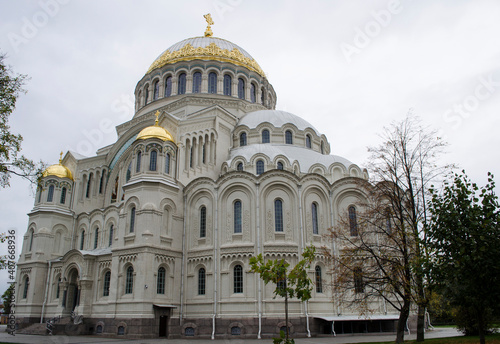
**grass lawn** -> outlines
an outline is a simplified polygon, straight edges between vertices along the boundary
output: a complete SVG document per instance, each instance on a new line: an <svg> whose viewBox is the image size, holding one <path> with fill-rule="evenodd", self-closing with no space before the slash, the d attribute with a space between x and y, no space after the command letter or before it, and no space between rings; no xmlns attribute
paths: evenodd
<svg viewBox="0 0 500 344"><path fill-rule="evenodd" d="M463 336L456 337L439 338L429 339L425 339L424 343L429 344L475 344L479 343L479 336L471 336L467 337ZM494 334L486 336L486 344L500 344L500 334ZM394 341L390 342L380 343L372 342L374 343L362 343L365 344L394 344ZM416 340L405 340L405 343L417 344Z"/></svg>

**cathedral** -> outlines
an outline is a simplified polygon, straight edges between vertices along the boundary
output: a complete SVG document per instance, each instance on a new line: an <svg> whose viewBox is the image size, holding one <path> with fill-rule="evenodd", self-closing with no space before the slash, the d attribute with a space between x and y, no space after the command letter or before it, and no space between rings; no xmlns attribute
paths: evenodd
<svg viewBox="0 0 500 344"><path fill-rule="evenodd" d="M45 171L30 214L17 269L16 286L16 319L19 330L54 318L79 320L78 333L129 338L270 338L288 325L292 336L313 336L376 326L382 330L392 330L398 314L387 310L382 300L373 304L369 323L353 309L340 307L337 301L330 268L321 248L335 248L324 236L342 214L355 211L353 206L362 195L358 179L368 180L368 172L346 159L332 154L328 138L306 120L294 114L276 109L277 95L261 67L249 53L234 43L212 36L210 17L206 15L208 26L204 36L185 39L169 47L154 60L135 88L135 113L130 120L117 126L117 141L97 151L95 156L85 157L69 151ZM307 302L291 299L289 305L289 323L285 324L283 299L273 295L275 286L264 284L257 274L250 272L249 259L261 253L265 259L285 258L290 264L296 263L307 245L316 246L316 257L308 272L314 286L311 299Z"/></svg>

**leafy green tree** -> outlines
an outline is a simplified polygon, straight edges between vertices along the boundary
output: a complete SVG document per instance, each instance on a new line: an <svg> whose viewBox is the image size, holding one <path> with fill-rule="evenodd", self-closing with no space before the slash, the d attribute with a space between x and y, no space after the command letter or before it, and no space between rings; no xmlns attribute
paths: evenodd
<svg viewBox="0 0 500 344"><path fill-rule="evenodd" d="M4 188L10 186L10 179L11 175L16 175L26 179L37 185L41 178L43 166L42 162L36 163L21 154L21 144L23 139L20 134L14 134L10 132L9 117L15 109L16 102L20 94L27 92L22 88L26 80L26 75L18 75L13 73L10 67L5 65L4 60L6 56L0 53L0 187Z"/></svg>
<svg viewBox="0 0 500 344"><path fill-rule="evenodd" d="M315 246L307 246L302 254L303 259L298 262L291 270L289 270L290 264L285 261L285 259L268 260L265 262L261 253L256 257L251 257L250 260L251 271L260 274L260 277L266 285L271 282L276 285L274 292L275 297L280 296L285 298L285 312L286 334L285 338L281 338L275 339L275 342L280 342L284 339L285 343L289 343L288 318L288 298L295 297L302 301L306 301L311 298L312 282L307 274L307 270L314 259L315 253Z"/></svg>
<svg viewBox="0 0 500 344"><path fill-rule="evenodd" d="M433 283L453 307L457 307L459 317L455 317L464 332L468 335L475 327L479 335L481 344L485 344L485 335L490 325L491 315L499 313L500 295L500 209L497 196L494 191L495 185L492 173L488 173L488 182L486 186L480 188L474 183L469 180L463 170L461 175L455 174L453 181L446 181L441 192L432 188L432 198L430 205L431 220L427 232L427 245L432 251L432 258L430 262L430 270Z"/></svg>
<svg viewBox="0 0 500 344"><path fill-rule="evenodd" d="M8 315L11 311L11 307L12 297L14 294L14 284L11 284L8 289L4 292L2 296L4 309L4 314Z"/></svg>

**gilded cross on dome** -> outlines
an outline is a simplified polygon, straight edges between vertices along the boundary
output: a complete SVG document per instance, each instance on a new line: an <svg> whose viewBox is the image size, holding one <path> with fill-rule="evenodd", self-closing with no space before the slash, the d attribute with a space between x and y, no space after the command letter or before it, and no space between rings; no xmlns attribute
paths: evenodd
<svg viewBox="0 0 500 344"><path fill-rule="evenodd" d="M62 164L63 151L61 151L60 154L59 164Z"/></svg>
<svg viewBox="0 0 500 344"><path fill-rule="evenodd" d="M157 110L155 114L156 117L155 122L155 126L158 126L160 112Z"/></svg>
<svg viewBox="0 0 500 344"><path fill-rule="evenodd" d="M214 23L213 21L210 13L207 14L203 16L206 20L207 24L207 28L204 35L206 36L204 37L210 37L214 34L213 33L211 29L211 25L214 25Z"/></svg>

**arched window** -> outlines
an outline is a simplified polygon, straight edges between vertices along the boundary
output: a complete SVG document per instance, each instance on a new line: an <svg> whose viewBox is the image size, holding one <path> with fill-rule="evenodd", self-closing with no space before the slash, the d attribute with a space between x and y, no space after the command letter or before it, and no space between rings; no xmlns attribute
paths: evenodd
<svg viewBox="0 0 500 344"><path fill-rule="evenodd" d="M278 199L277 198L274 202L275 218L275 231L278 232L283 232L283 215L282 200Z"/></svg>
<svg viewBox="0 0 500 344"><path fill-rule="evenodd" d="M244 132L240 134L240 146L246 146L247 144L247 134Z"/></svg>
<svg viewBox="0 0 500 344"><path fill-rule="evenodd" d="M189 164L190 168L193 168L193 160L194 150L194 146L192 146L190 147L190 151Z"/></svg>
<svg viewBox="0 0 500 344"><path fill-rule="evenodd" d="M238 98L241 99L245 99L245 81L241 78L239 78L238 81Z"/></svg>
<svg viewBox="0 0 500 344"><path fill-rule="evenodd" d="M325 143L321 142L321 154L325 154L324 151L324 144Z"/></svg>
<svg viewBox="0 0 500 344"><path fill-rule="evenodd" d="M226 74L225 76L224 74L223 87L223 94L229 96L233 95L232 94L232 78L230 75Z"/></svg>
<svg viewBox="0 0 500 344"><path fill-rule="evenodd" d="M141 168L141 163L142 153L140 150L137 154L136 159L136 173L140 172Z"/></svg>
<svg viewBox="0 0 500 344"><path fill-rule="evenodd" d="M196 72L193 74L193 78L192 93L200 93L201 91L201 83L202 79L201 74L200 72Z"/></svg>
<svg viewBox="0 0 500 344"><path fill-rule="evenodd" d="M26 299L28 294L29 282L29 277L26 277L24 283L23 295L23 299Z"/></svg>
<svg viewBox="0 0 500 344"><path fill-rule="evenodd" d="M150 159L149 170L152 171L156 171L157 167L157 154L156 150L152 150L150 154Z"/></svg>
<svg viewBox="0 0 500 344"><path fill-rule="evenodd" d="M135 225L136 209L137 208L133 207L131 208L130 219L129 232L132 233L134 233L135 229Z"/></svg>
<svg viewBox="0 0 500 344"><path fill-rule="evenodd" d="M165 172L166 174L170 174L170 158L171 158L169 153L166 154L165 163Z"/></svg>
<svg viewBox="0 0 500 344"><path fill-rule="evenodd" d="M203 143L202 148L202 163L205 164L206 164L206 143Z"/></svg>
<svg viewBox="0 0 500 344"><path fill-rule="evenodd" d="M111 203L112 203L116 202L118 193L119 180L119 176L117 176L115 180L114 187L111 196Z"/></svg>
<svg viewBox="0 0 500 344"><path fill-rule="evenodd" d="M285 133L285 143L288 144L293 144L293 136L291 131L289 130L288 129Z"/></svg>
<svg viewBox="0 0 500 344"><path fill-rule="evenodd" d="M233 285L234 283L233 289L234 293L243 293L243 270L241 265L236 265L233 270Z"/></svg>
<svg viewBox="0 0 500 344"><path fill-rule="evenodd" d="M206 277L205 270L204 268L200 268L198 272L198 295L205 295Z"/></svg>
<svg viewBox="0 0 500 344"><path fill-rule="evenodd" d="M166 97L170 97L172 92L172 78L173 77L169 76L165 79L165 87L164 96Z"/></svg>
<svg viewBox="0 0 500 344"><path fill-rule="evenodd" d="M265 90L263 87L261 90L261 104L264 105L265 105Z"/></svg>
<svg viewBox="0 0 500 344"><path fill-rule="evenodd" d="M148 102L149 94L149 88L147 85L144 90L144 104L145 106Z"/></svg>
<svg viewBox="0 0 500 344"><path fill-rule="evenodd" d="M214 72L210 72L208 78L208 93L215 94L217 93L217 74Z"/></svg>
<svg viewBox="0 0 500 344"><path fill-rule="evenodd" d="M156 81L153 86L153 100L157 100L159 96L159 81Z"/></svg>
<svg viewBox="0 0 500 344"><path fill-rule="evenodd" d="M239 162L241 163L238 163L237 168L238 171L243 171L243 163Z"/></svg>
<svg viewBox="0 0 500 344"><path fill-rule="evenodd" d="M356 267L353 271L353 276L355 293L363 293L364 291L364 285L362 269L360 267Z"/></svg>
<svg viewBox="0 0 500 344"><path fill-rule="evenodd" d="M203 205L200 209L200 225L199 232L200 238L204 238L206 235L206 207L204 206Z"/></svg>
<svg viewBox="0 0 500 344"><path fill-rule="evenodd" d="M91 185L93 177L93 173L90 173L87 183L86 192L86 198L89 198L90 196L91 189Z"/></svg>
<svg viewBox="0 0 500 344"><path fill-rule="evenodd" d="M58 278L58 281L55 283L57 283L56 288L56 294L55 298L58 299L60 296L60 286L61 278Z"/></svg>
<svg viewBox="0 0 500 344"><path fill-rule="evenodd" d="M130 180L131 176L132 162L130 162L126 172L126 182L128 182Z"/></svg>
<svg viewBox="0 0 500 344"><path fill-rule="evenodd" d="M262 132L262 143L270 143L270 134L269 130L265 129Z"/></svg>
<svg viewBox="0 0 500 344"><path fill-rule="evenodd" d="M34 229L32 229L30 230L29 245L29 251L32 251L33 246L34 234Z"/></svg>
<svg viewBox="0 0 500 344"><path fill-rule="evenodd" d="M238 201L234 202L234 233L241 233L242 231L242 206L241 201L237 200Z"/></svg>
<svg viewBox="0 0 500 344"><path fill-rule="evenodd" d="M185 73L181 73L178 78L178 94L185 94L186 92L186 75Z"/></svg>
<svg viewBox="0 0 500 344"><path fill-rule="evenodd" d="M80 250L83 250L84 249L85 237L85 231L83 231L81 232L80 243Z"/></svg>
<svg viewBox="0 0 500 344"><path fill-rule="evenodd" d="M315 269L316 290L316 292L321 293L323 292L322 283L322 271L320 266L316 266Z"/></svg>
<svg viewBox="0 0 500 344"><path fill-rule="evenodd" d="M280 161L278 161L277 165L277 169L279 170L283 170L284 168L284 166L282 162Z"/></svg>
<svg viewBox="0 0 500 344"><path fill-rule="evenodd" d="M357 223L356 210L354 206L350 206L348 209L349 220L350 230L350 235L353 236L357 236L358 234Z"/></svg>
<svg viewBox="0 0 500 344"><path fill-rule="evenodd" d="M252 82L250 85L250 98L252 103L255 103L256 101L256 89L254 84Z"/></svg>
<svg viewBox="0 0 500 344"><path fill-rule="evenodd" d="M308 133L308 135L306 135L306 148L310 148L308 149L312 148L312 144L311 137Z"/></svg>
<svg viewBox="0 0 500 344"><path fill-rule="evenodd" d="M60 203L63 204L65 204L66 194L67 190L66 187L63 187L61 191Z"/></svg>
<svg viewBox="0 0 500 344"><path fill-rule="evenodd" d="M99 228L96 228L95 231L94 244L94 248L95 250L98 246L98 242Z"/></svg>
<svg viewBox="0 0 500 344"><path fill-rule="evenodd" d="M264 173L264 161L262 160L258 160L256 163L256 174L259 175L263 173Z"/></svg>
<svg viewBox="0 0 500 344"><path fill-rule="evenodd" d="M47 202L51 202L53 201L54 189L54 185L50 185L48 190L47 201Z"/></svg>
<svg viewBox="0 0 500 344"><path fill-rule="evenodd" d="M313 202L311 207L312 215L312 222L313 234L319 234L318 227L318 212L317 203Z"/></svg>
<svg viewBox="0 0 500 344"><path fill-rule="evenodd" d="M104 169L101 173L101 176L99 186L99 194L102 194L104 183L105 174L105 170Z"/></svg>
<svg viewBox="0 0 500 344"><path fill-rule="evenodd" d="M157 294L165 294L165 281L166 271L164 267L160 267L158 270L157 277Z"/></svg>
<svg viewBox="0 0 500 344"><path fill-rule="evenodd" d="M134 270L132 266L129 266L126 271L125 291L125 294L131 294L133 291L133 280Z"/></svg>
<svg viewBox="0 0 500 344"><path fill-rule="evenodd" d="M109 239L108 246L111 247L112 245L113 238L114 232L114 225L112 224L110 225L109 234Z"/></svg>
<svg viewBox="0 0 500 344"><path fill-rule="evenodd" d="M42 188L39 187L37 190L38 194L38 203L42 202L41 201L42 192Z"/></svg>
<svg viewBox="0 0 500 344"><path fill-rule="evenodd" d="M103 289L103 296L109 296L110 284L111 272L109 271L107 271L104 276Z"/></svg>

